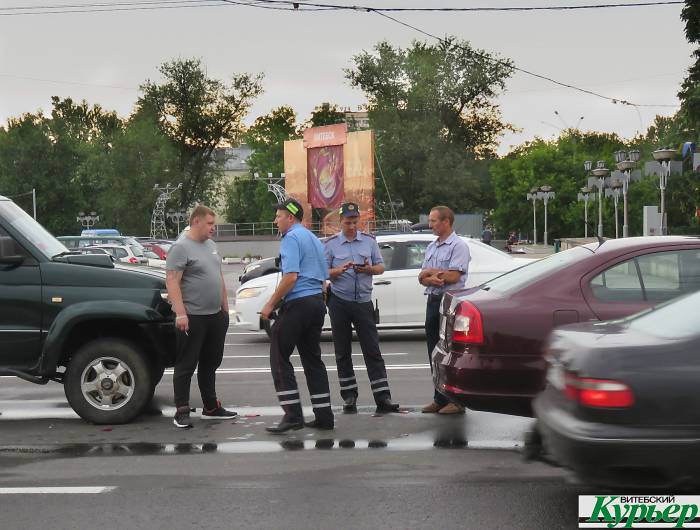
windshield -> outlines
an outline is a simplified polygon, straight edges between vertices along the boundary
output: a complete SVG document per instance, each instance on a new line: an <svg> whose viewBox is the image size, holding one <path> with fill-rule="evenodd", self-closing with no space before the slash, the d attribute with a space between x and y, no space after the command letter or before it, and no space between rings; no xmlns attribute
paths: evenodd
<svg viewBox="0 0 700 530"><path fill-rule="evenodd" d="M544 277L562 269L573 263L591 255L591 251L583 247L576 247L565 251L554 254L544 259L535 261L522 267L509 272L495 278L485 283L483 287L488 287L499 292L505 293L517 291L527 286Z"/></svg>
<svg viewBox="0 0 700 530"><path fill-rule="evenodd" d="M12 201L0 201L0 216L7 220L13 228L29 241L48 258L64 252L68 252L68 249L29 215Z"/></svg>
<svg viewBox="0 0 700 530"><path fill-rule="evenodd" d="M144 257L144 249L141 245L129 244L129 246L136 257Z"/></svg>
<svg viewBox="0 0 700 530"><path fill-rule="evenodd" d="M639 331L651 334L662 338L675 339L680 339L698 335L699 331L698 326L697 308L700 301L700 291L668 302L654 308L632 316L628 318L630 328Z"/></svg>

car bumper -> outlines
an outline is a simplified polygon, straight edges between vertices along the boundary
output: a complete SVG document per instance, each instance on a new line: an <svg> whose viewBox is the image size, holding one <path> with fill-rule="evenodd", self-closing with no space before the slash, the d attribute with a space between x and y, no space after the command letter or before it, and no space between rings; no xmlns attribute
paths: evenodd
<svg viewBox="0 0 700 530"><path fill-rule="evenodd" d="M636 488L643 486L663 487L700 482L700 467L696 457L700 449L700 430L675 431L665 427L646 427L593 423L576 418L571 412L564 409L553 400L549 389L534 400L533 406L537 420L537 427L543 439L544 447L554 460L570 469L585 482L596 485Z"/></svg>
<svg viewBox="0 0 700 530"><path fill-rule="evenodd" d="M538 357L517 355L487 355L482 353L477 346L468 348L463 354L447 350L444 343L440 341L433 351L431 359L434 385L437 390L451 400L473 409L517 415L531 416L531 401L543 385L545 366L544 360Z"/></svg>

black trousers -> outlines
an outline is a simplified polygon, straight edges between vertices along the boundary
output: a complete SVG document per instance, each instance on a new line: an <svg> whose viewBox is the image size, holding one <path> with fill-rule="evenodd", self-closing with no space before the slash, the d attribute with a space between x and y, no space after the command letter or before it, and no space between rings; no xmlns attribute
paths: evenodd
<svg viewBox="0 0 700 530"><path fill-rule="evenodd" d="M215 386L215 373L222 361L225 339L229 324L229 316L227 312L221 311L211 315L188 315L189 329L187 333L180 331L176 329L176 355L173 378L175 403L177 407L189 405L191 379L196 368L198 372L197 378L203 404L206 409L214 409L217 405L217 398Z"/></svg>
<svg viewBox="0 0 700 530"><path fill-rule="evenodd" d="M440 311L441 301L442 297L434 295L429 295L426 307L425 327L429 362L432 374L433 369L432 362L432 352L439 341ZM449 401L435 389L433 400L440 405L446 405Z"/></svg>
<svg viewBox="0 0 700 530"><path fill-rule="evenodd" d="M271 329L270 364L274 383L279 402L284 412L284 420L301 421L303 417L300 396L294 371L290 358L295 348L298 350L306 378L314 414L319 421L325 422L333 420L327 371L321 357L320 338L326 310L321 294L296 299L283 304Z"/></svg>
<svg viewBox="0 0 700 530"><path fill-rule="evenodd" d="M332 294L327 302L332 325L332 332L341 396L344 400L351 396L358 397L358 388L352 360L352 329L354 325L358 337L369 378L375 402L391 397L385 365L379 346L379 339L374 316L374 309L371 302L357 302L344 300Z"/></svg>

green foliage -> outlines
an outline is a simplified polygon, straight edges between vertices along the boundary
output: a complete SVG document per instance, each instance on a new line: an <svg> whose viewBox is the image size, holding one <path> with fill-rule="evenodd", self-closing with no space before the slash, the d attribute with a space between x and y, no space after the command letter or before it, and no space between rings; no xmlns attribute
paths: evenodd
<svg viewBox="0 0 700 530"><path fill-rule="evenodd" d="M221 173L214 157L215 149L222 144L238 145L244 130L243 120L253 102L263 91L261 83L262 75L234 74L229 84L208 77L200 59L180 59L162 64L159 70L165 81L161 84L148 81L141 86L143 93L137 104L137 114L154 118L162 131L176 148L178 159L178 173L183 177L180 207L187 207L193 203L211 198L212 191L219 184L217 180Z"/></svg>
<svg viewBox="0 0 700 530"><path fill-rule="evenodd" d="M513 72L509 62L496 60L485 52L472 49L468 42L450 38L445 42L433 45L415 41L408 49L395 48L387 42L381 42L374 47L373 53L364 51L354 57L354 68L346 71L346 76L352 85L363 90L367 96L369 122L375 131L379 175L383 174L393 200L401 199L405 204L400 216L417 216L436 204L448 204L460 212L490 208L493 200L487 172L480 161L493 157L499 136L510 127L501 121L499 110L493 100L505 85L505 79ZM380 183L377 187L377 198L379 206L388 199L384 186Z"/></svg>
<svg viewBox="0 0 700 530"><path fill-rule="evenodd" d="M314 127L344 123L346 120L344 112L340 111L337 105L325 102L320 105L316 106L310 117L305 124L305 128Z"/></svg>
<svg viewBox="0 0 700 530"><path fill-rule="evenodd" d="M269 114L257 118L254 123L243 135L243 140L253 151L247 162L251 173L247 176L238 177L226 187L226 217L231 222L255 222L272 221L275 213L270 206L274 203L274 196L267 190L266 183L252 179L255 172L265 177L270 173L277 177L284 172L284 141L294 139L299 133L296 122L296 114L290 106L282 106L272 110Z"/></svg>

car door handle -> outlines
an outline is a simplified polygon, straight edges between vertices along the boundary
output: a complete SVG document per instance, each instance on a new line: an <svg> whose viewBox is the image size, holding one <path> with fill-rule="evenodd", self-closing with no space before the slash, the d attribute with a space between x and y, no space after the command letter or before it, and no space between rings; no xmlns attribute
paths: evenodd
<svg viewBox="0 0 700 530"><path fill-rule="evenodd" d="M375 285L390 285L392 282L388 280L381 280L383 281L378 281L373 284Z"/></svg>

